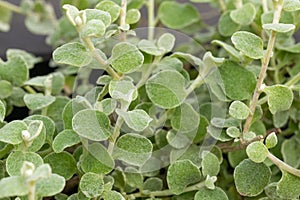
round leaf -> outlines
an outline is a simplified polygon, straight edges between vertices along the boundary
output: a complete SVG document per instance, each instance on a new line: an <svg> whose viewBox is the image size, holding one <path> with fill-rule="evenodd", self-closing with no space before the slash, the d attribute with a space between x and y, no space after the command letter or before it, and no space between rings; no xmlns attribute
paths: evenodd
<svg viewBox="0 0 300 200"><path fill-rule="evenodd" d="M273 132L267 136L265 143L266 143L266 147L269 149L275 147L277 145L278 141L278 139L275 132Z"/></svg>
<svg viewBox="0 0 300 200"><path fill-rule="evenodd" d="M119 138L116 143L116 145L114 151L114 157L127 163L137 166L141 166L151 157L152 151L152 144L150 140L143 136L137 134L131 133L127 133Z"/></svg>
<svg viewBox="0 0 300 200"><path fill-rule="evenodd" d="M80 33L81 37L85 38L86 37L100 37L104 35L105 33L106 28L104 23L100 20L91 20L87 22L81 30Z"/></svg>
<svg viewBox="0 0 300 200"><path fill-rule="evenodd" d="M95 8L101 10L105 11L109 13L111 17L111 22L114 22L119 16L121 9L119 5L112 1L107 0L103 0L105 1L102 1L98 4L97 4Z"/></svg>
<svg viewBox="0 0 300 200"><path fill-rule="evenodd" d="M259 59L263 57L263 42L261 38L252 33L244 31L241 31L234 33L232 37L231 38L232 42L237 49L247 56L254 59Z"/></svg>
<svg viewBox="0 0 300 200"><path fill-rule="evenodd" d="M22 121L16 120L7 124L3 127L0 130L0 141L10 144L12 144L14 145L22 143L23 141L21 134L21 133L23 130L27 130L27 124Z"/></svg>
<svg viewBox="0 0 300 200"><path fill-rule="evenodd" d="M176 163L171 164L169 168L168 167L167 177L167 181L169 188L173 193L177 195L183 193L185 188L189 185L195 183L199 181L201 177L201 174L197 166L193 164L190 160L181 160L179 161L174 162Z"/></svg>
<svg viewBox="0 0 300 200"><path fill-rule="evenodd" d="M162 179L155 177L151 177L147 179L143 184L143 190L154 191L158 191L162 190L163 186L163 182Z"/></svg>
<svg viewBox="0 0 300 200"><path fill-rule="evenodd" d="M133 81L121 80L119 81L111 81L109 85L109 93L113 99L117 99L122 100L129 102L130 102L136 99L138 94L137 91L137 89L132 82Z"/></svg>
<svg viewBox="0 0 300 200"><path fill-rule="evenodd" d="M202 165L202 173L204 177L208 175L211 177L212 176L217 176L220 170L220 164L218 159L217 156L210 152L205 151L201 154L203 155L202 158L201 167Z"/></svg>
<svg viewBox="0 0 300 200"><path fill-rule="evenodd" d="M235 10L231 11L230 16L234 22L238 23L236 24L245 25L243 26L247 25L251 24L251 23L254 19L256 14L256 10L254 5L251 3L246 3L248 4L244 4L242 7Z"/></svg>
<svg viewBox="0 0 300 200"><path fill-rule="evenodd" d="M24 99L24 101L27 107L31 110L38 110L48 106L54 102L55 101L55 97L51 96L44 96L43 94L39 93L35 94L25 94Z"/></svg>
<svg viewBox="0 0 300 200"><path fill-rule="evenodd" d="M53 141L52 146L53 149L55 153L59 153L63 151L65 148L70 147L79 143L80 143L81 140L79 136L73 130L69 129L65 129L57 135Z"/></svg>
<svg viewBox="0 0 300 200"><path fill-rule="evenodd" d="M136 131L140 132L147 128L149 124L152 120L149 116L145 111L140 109L136 109L132 111L126 111L128 112L121 111L119 108L118 110L117 108L116 113L124 119L126 124L131 128Z"/></svg>
<svg viewBox="0 0 300 200"><path fill-rule="evenodd" d="M81 178L79 185L79 187L82 192L86 197L90 198L94 198L99 196L103 193L104 189L104 185L103 176L98 174L89 172L89 173L84 174Z"/></svg>
<svg viewBox="0 0 300 200"><path fill-rule="evenodd" d="M136 23L140 20L141 16L141 14L138 9L131 9L127 11L126 16L126 23L130 24L134 24Z"/></svg>
<svg viewBox="0 0 300 200"><path fill-rule="evenodd" d="M175 38L172 34L168 33L164 33L166 34L161 35L158 40L157 43L158 48L160 49L164 49L165 52L169 52L172 51L173 48L175 44Z"/></svg>
<svg viewBox="0 0 300 200"><path fill-rule="evenodd" d="M247 146L246 151L247 154L251 161L252 160L254 162L259 163L263 162L267 157L268 153L268 149L267 148L263 143L259 141L254 141L256 142L253 142Z"/></svg>
<svg viewBox="0 0 300 200"><path fill-rule="evenodd" d="M226 194L221 188L217 187L213 190L208 189L204 187L203 187L198 190L198 191L195 195L194 200L224 200L228 200L228 198Z"/></svg>
<svg viewBox="0 0 300 200"><path fill-rule="evenodd" d="M299 188L300 182L300 178L287 172L282 170L282 176L277 186L277 192L280 197L286 199L296 199L299 197L300 193L300 186Z"/></svg>
<svg viewBox="0 0 300 200"><path fill-rule="evenodd" d="M229 114L233 117L237 119L238 119L242 120L247 119L248 115L249 117L250 111L250 110L243 102L239 101L235 101L230 105L229 110Z"/></svg>
<svg viewBox="0 0 300 200"><path fill-rule="evenodd" d="M141 67L144 61L144 57L142 53L140 52L136 46L131 44L127 42L123 42L116 45L115 45L112 51L112 55L110 59L111 64L113 68L117 71L121 73L129 73L135 71Z"/></svg>
<svg viewBox="0 0 300 200"><path fill-rule="evenodd" d="M59 193L64 189L65 185L65 180L63 177L56 174L52 174L49 178L45 179L40 179L42 180L37 181L36 186L36 195L37 195L41 197L48 197L53 196Z"/></svg>
<svg viewBox="0 0 300 200"><path fill-rule="evenodd" d="M14 177L9 177L1 179L0 182L0 198L6 199L4 198L6 197L23 196L27 194L28 192L28 186L26 180L23 178L25 177L17 176L12 176Z"/></svg>
<svg viewBox="0 0 300 200"><path fill-rule="evenodd" d="M221 35L227 37L225 36L230 36L234 33L240 29L240 25L233 21L231 17L230 16L230 12L224 12L219 19L218 25L218 29Z"/></svg>
<svg viewBox="0 0 300 200"><path fill-rule="evenodd" d="M233 127L230 127L227 129L226 130L227 135L233 138L237 138L240 137L241 133L239 129L237 127L231 126Z"/></svg>
<svg viewBox="0 0 300 200"><path fill-rule="evenodd" d="M88 109L80 111L73 117L72 123L73 129L78 135L91 140L94 141L102 141L107 139L110 135L110 122L108 117L103 113L102 112Z"/></svg>
<svg viewBox="0 0 300 200"><path fill-rule="evenodd" d="M291 24L288 24L279 23L275 24L263 24L263 29L267 30L271 30L276 32L285 33L291 31L295 29L295 25Z"/></svg>
<svg viewBox="0 0 300 200"><path fill-rule="evenodd" d="M146 91L151 101L158 106L162 107L163 108L168 109L176 107L181 104L184 100L186 96L185 87L185 79L179 72L172 70L165 70L156 74L149 79L146 83Z"/></svg>
<svg viewBox="0 0 300 200"><path fill-rule="evenodd" d="M265 187L269 182L271 175L271 171L268 166L267 166L263 163L256 163L248 159L246 159L243 161L235 168L234 173L234 180L237 190L241 195L250 197L253 196L257 196L258 194L262 193Z"/></svg>
<svg viewBox="0 0 300 200"><path fill-rule="evenodd" d="M285 0L284 3L283 9L288 12L293 12L299 10L300 10L300 2L297 0Z"/></svg>

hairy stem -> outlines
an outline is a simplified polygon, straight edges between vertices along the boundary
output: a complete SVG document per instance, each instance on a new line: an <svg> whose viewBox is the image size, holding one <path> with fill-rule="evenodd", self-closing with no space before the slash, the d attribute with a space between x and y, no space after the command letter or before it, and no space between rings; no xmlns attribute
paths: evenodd
<svg viewBox="0 0 300 200"><path fill-rule="evenodd" d="M275 156L269 152L268 154L268 158L277 166L281 169L286 171L298 177L300 177L300 170L294 168L282 161Z"/></svg>
<svg viewBox="0 0 300 200"><path fill-rule="evenodd" d="M123 27L126 25L126 21L127 5L127 0L122 0L121 2L121 6L120 21L120 26ZM126 40L126 33L124 32L122 32L120 36L120 40L123 42L127 41Z"/></svg>
<svg viewBox="0 0 300 200"><path fill-rule="evenodd" d="M186 96L187 96L194 91L194 89L198 88L199 87L205 82L204 79L200 73L199 73L197 77L193 82L187 89L186 92Z"/></svg>
<svg viewBox="0 0 300 200"><path fill-rule="evenodd" d="M265 78L268 67L270 60L274 47L276 37L276 33L275 31L271 31L271 35L270 35L266 52L265 56L262 59L261 66L261 70L259 75L254 93L250 105L250 112L251 110L249 117L247 118L244 126L243 135L247 134L250 128L253 117L256 107L258 103L259 96L261 92L260 90ZM275 24L279 22L283 5L283 0L280 0L275 6L275 10L274 14L273 23Z"/></svg>
<svg viewBox="0 0 300 200"><path fill-rule="evenodd" d="M35 196L35 181L31 181L28 183L29 189L28 196L28 200L35 200L36 199Z"/></svg>
<svg viewBox="0 0 300 200"><path fill-rule="evenodd" d="M0 6L12 11L19 14L25 14L23 11L20 7L6 1L4 1L0 0Z"/></svg>
<svg viewBox="0 0 300 200"><path fill-rule="evenodd" d="M156 23L155 20L154 16L155 4L154 0L148 0L148 40L152 41L154 38L154 28Z"/></svg>
<svg viewBox="0 0 300 200"><path fill-rule="evenodd" d="M268 10L268 5L267 0L262 0L262 4L263 12L266 13L270 10Z"/></svg>

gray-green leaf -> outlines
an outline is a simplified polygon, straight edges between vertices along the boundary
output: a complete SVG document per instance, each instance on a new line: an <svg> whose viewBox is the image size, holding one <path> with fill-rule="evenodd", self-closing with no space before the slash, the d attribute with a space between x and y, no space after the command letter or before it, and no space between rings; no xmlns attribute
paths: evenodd
<svg viewBox="0 0 300 200"><path fill-rule="evenodd" d="M243 120L247 118L250 113L250 110L247 105L246 106L243 102L239 101L235 101L232 103L231 104L229 108L229 114L233 117L237 119Z"/></svg>
<svg viewBox="0 0 300 200"><path fill-rule="evenodd" d="M45 96L43 94L39 93L35 94L25 94L24 99L24 101L27 107L32 110L38 110L48 106L54 102L56 98L52 96L49 95Z"/></svg>
<svg viewBox="0 0 300 200"><path fill-rule="evenodd" d="M136 131L140 132L147 128L148 126L152 120L149 116L144 110L138 109L137 109L130 111L125 112L117 108L116 113L124 119L126 124L131 128Z"/></svg>
<svg viewBox="0 0 300 200"><path fill-rule="evenodd" d="M27 130L27 124L22 121L16 120L7 124L3 127L0 130L0 141L3 142L10 144L16 145L22 143L23 141L22 136L22 132L23 130Z"/></svg>
<svg viewBox="0 0 300 200"><path fill-rule="evenodd" d="M88 172L82 176L80 181L79 186L80 189L86 197L90 198L94 198L99 196L103 193L104 189L104 185L103 176L99 174Z"/></svg>
<svg viewBox="0 0 300 200"><path fill-rule="evenodd" d="M28 187L25 178L20 176L14 176L10 177L7 177L0 180L0 198L10 197L17 196L23 196L27 194L28 192Z"/></svg>
<svg viewBox="0 0 300 200"><path fill-rule="evenodd" d="M217 156L210 152L206 151L205 150L202 154L202 160L201 164L202 168L202 173L204 177L208 175L210 176L214 176L218 175L218 174L220 170L220 164L218 159Z"/></svg>
<svg viewBox="0 0 300 200"><path fill-rule="evenodd" d="M246 152L250 160L254 161L252 162L260 163L264 161L267 157L268 153L269 153L267 147L260 141L255 141L248 145L246 149Z"/></svg>
<svg viewBox="0 0 300 200"><path fill-rule="evenodd" d="M251 3L246 3L248 4L244 4L242 7L235 10L231 11L230 16L234 22L238 23L236 24L245 25L243 26L247 25L251 24L251 23L254 19L256 14L256 10L254 5Z"/></svg>
<svg viewBox="0 0 300 200"><path fill-rule="evenodd" d="M197 190L199 191L195 194L194 200L228 200L228 198L226 194L221 188L217 187L213 190L208 189L204 187L201 188Z"/></svg>
<svg viewBox="0 0 300 200"><path fill-rule="evenodd" d="M70 147L77 144L81 141L79 136L73 130L69 129L65 129L57 135L54 139L52 145L52 149L53 147L54 152L58 153L62 152L65 148Z"/></svg>
<svg viewBox="0 0 300 200"><path fill-rule="evenodd" d="M299 188L300 182L300 178L287 172L283 170L282 171L282 176L277 186L277 192L280 197L286 199L296 199L299 197L300 193L300 186Z"/></svg>
<svg viewBox="0 0 300 200"><path fill-rule="evenodd" d="M0 100L0 122L3 123L6 113L6 107L3 102L4 101Z"/></svg>
<svg viewBox="0 0 300 200"><path fill-rule="evenodd" d="M267 30L271 30L276 32L285 33L291 31L295 29L295 25L291 24L276 23L276 24L269 23L267 24L263 24L263 29Z"/></svg>

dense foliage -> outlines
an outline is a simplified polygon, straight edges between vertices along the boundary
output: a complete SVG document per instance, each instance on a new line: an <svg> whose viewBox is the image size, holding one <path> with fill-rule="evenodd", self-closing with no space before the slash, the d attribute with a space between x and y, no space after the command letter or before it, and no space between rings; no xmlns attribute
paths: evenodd
<svg viewBox="0 0 300 200"><path fill-rule="evenodd" d="M57 200L90 199L120 200L125 199L194 199L198 200L255 199L266 200L299 199L300 191L300 122L300 45L293 37L300 24L300 2L295 0L192 0L187 3L157 0L61 0L63 16L58 20L51 5L42 0L22 0L19 6L0 0L0 31L9 31L11 17L14 12L25 16L25 24L31 32L47 36L47 43L54 47L51 65L56 71L45 76L29 77L29 72L41 59L25 51L14 49L7 50L7 61L0 61L0 199L15 198L33 200L51 196ZM205 24L197 7L208 3L220 11L220 17L216 27ZM15 107L27 107L30 111L27 118L7 122L6 118ZM147 16L141 17L141 8Z"/></svg>

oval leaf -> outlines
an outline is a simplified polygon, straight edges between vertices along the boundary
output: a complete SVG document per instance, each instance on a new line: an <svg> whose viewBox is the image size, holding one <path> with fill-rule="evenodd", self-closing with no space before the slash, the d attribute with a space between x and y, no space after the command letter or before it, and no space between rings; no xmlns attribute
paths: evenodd
<svg viewBox="0 0 300 200"><path fill-rule="evenodd" d="M236 24L245 25L243 26L247 25L251 24L251 23L254 19L256 14L256 10L254 5L251 3L246 3L248 4L244 4L242 7L235 10L231 11L230 16L234 22L238 23Z"/></svg>
<svg viewBox="0 0 300 200"><path fill-rule="evenodd" d="M80 143L81 140L79 136L73 130L69 129L65 129L57 135L53 141L52 146L53 149L55 153L59 153L63 151L65 148L70 147L79 143Z"/></svg>
<svg viewBox="0 0 300 200"><path fill-rule="evenodd" d="M152 120L149 116L145 111L140 109L136 109L132 111L128 111L126 112L122 111L119 109L116 110L116 111L118 115L122 117L127 125L134 130L140 132L147 128L149 124Z"/></svg>
<svg viewBox="0 0 300 200"><path fill-rule="evenodd" d="M54 102L55 101L55 97L47 95L47 96L42 95L44 94L38 93L36 94L25 94L24 99L24 101L27 107L32 110L38 110L48 106Z"/></svg>
<svg viewBox="0 0 300 200"><path fill-rule="evenodd" d="M0 141L10 144L17 145L15 144L19 144L23 142L22 135L21 137L22 133L23 130L27 130L27 124L22 121L16 120L7 124L3 127L0 130Z"/></svg>
<svg viewBox="0 0 300 200"><path fill-rule="evenodd" d="M246 149L246 152L250 160L254 161L252 162L260 163L264 161L267 157L268 153L268 149L267 148L263 143L259 141L255 141L248 145Z"/></svg>
<svg viewBox="0 0 300 200"><path fill-rule="evenodd" d="M79 187L82 192L86 197L90 198L94 198L99 196L103 193L104 189L104 185L103 176L98 174L89 172L89 173L84 174L81 178L79 185Z"/></svg>
<svg viewBox="0 0 300 200"><path fill-rule="evenodd" d="M229 110L229 114L236 119L238 119L242 120L247 119L248 115L249 117L250 111L250 110L243 102L239 101L235 101L230 105Z"/></svg>
<svg viewBox="0 0 300 200"><path fill-rule="evenodd" d="M202 189L201 187L195 195L194 200L224 200L228 200L228 198L226 194L221 188L217 187L213 190L208 189L203 187Z"/></svg>

